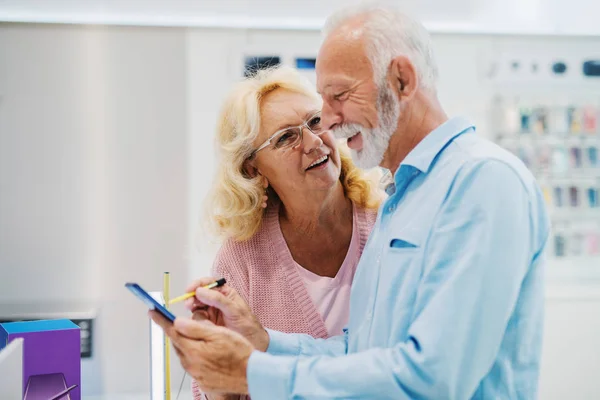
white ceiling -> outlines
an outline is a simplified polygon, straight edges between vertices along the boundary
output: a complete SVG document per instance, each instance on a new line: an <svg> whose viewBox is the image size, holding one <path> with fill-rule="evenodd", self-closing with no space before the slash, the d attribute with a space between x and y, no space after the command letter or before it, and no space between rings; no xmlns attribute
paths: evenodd
<svg viewBox="0 0 600 400"><path fill-rule="evenodd" d="M305 29L319 29L327 15L332 11L349 3L343 0L0 0L0 21L148 25L238 27ZM600 14L600 1L594 0L389 0L402 6L425 22L432 31L451 32L502 33L600 35L600 23L596 20Z"/></svg>

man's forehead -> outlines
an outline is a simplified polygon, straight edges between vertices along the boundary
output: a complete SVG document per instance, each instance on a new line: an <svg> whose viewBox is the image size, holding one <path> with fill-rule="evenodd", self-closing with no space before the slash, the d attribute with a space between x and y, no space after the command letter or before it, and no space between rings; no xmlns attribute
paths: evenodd
<svg viewBox="0 0 600 400"><path fill-rule="evenodd" d="M345 88L351 85L356 79L356 78L346 74L334 72L330 74L322 74L320 80L318 75L317 78L317 90L320 95L333 91Z"/></svg>
<svg viewBox="0 0 600 400"><path fill-rule="evenodd" d="M364 32L361 27L344 26L328 35L322 44L319 53L320 56L328 55L333 56L341 54L356 53L363 52L365 47Z"/></svg>
<svg viewBox="0 0 600 400"><path fill-rule="evenodd" d="M342 60L348 59L350 60L354 58L364 56L366 48L363 28L352 25L348 26L345 25L328 35L323 42L318 53L317 62L322 61L327 63L333 59Z"/></svg>
<svg viewBox="0 0 600 400"><path fill-rule="evenodd" d="M336 86L342 86L350 84L358 79L363 79L372 72L370 62L365 52L363 47L355 46L350 46L346 47L337 45L331 47L327 46L323 46L317 59L316 71L317 79L317 89L321 93Z"/></svg>

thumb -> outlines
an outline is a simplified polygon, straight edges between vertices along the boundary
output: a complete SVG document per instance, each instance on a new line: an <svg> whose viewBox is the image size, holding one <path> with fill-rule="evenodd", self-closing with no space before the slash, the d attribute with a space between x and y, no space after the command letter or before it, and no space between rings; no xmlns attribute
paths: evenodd
<svg viewBox="0 0 600 400"><path fill-rule="evenodd" d="M213 334L214 334L214 328L217 328L212 322L204 320L201 321L197 321L186 318L176 318L173 326L178 333L187 338L197 340L205 340Z"/></svg>

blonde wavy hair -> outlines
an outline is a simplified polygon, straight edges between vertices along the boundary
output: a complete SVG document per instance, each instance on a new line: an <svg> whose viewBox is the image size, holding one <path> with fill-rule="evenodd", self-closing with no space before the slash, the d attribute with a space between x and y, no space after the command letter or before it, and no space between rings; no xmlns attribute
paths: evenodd
<svg viewBox="0 0 600 400"><path fill-rule="evenodd" d="M259 133L261 123L260 114L263 97L278 88L302 94L313 98L321 104L321 100L309 81L293 68L284 66L279 66L258 71L255 75L238 83L229 94L222 107L218 121L216 136L216 147L218 162L217 171L212 188L206 201L206 211L209 230L220 238L241 241L251 238L259 228L265 210L261 207L264 189L261 177L251 177L245 172L244 163L250 157L253 150L252 144ZM382 198L375 171L368 173L359 169L354 165L348 152L343 146L338 146L341 159L341 172L340 177L346 196L359 207L377 209ZM276 193L269 188L269 201L278 200Z"/></svg>

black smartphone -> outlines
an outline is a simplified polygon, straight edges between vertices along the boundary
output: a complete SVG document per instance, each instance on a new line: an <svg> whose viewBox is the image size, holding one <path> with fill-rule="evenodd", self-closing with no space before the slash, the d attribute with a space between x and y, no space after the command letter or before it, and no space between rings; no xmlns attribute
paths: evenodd
<svg viewBox="0 0 600 400"><path fill-rule="evenodd" d="M175 319L175 316L159 303L147 292L136 283L126 283L125 286L148 306L150 310L154 310L158 312L173 323Z"/></svg>

